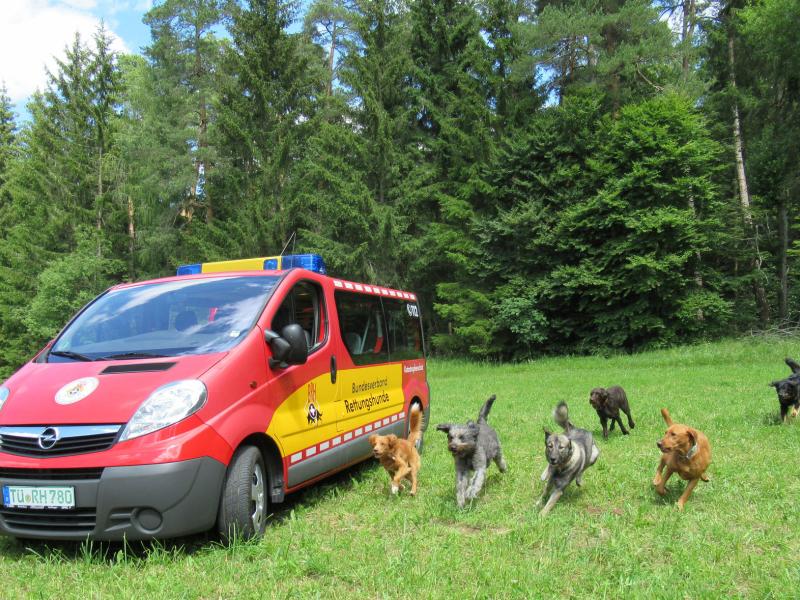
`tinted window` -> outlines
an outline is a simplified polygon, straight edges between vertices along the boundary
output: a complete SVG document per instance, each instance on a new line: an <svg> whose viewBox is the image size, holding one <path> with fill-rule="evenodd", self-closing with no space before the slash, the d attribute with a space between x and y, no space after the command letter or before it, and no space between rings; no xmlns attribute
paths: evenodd
<svg viewBox="0 0 800 600"><path fill-rule="evenodd" d="M168 356L209 353L227 350L239 342L254 326L279 278L272 276L226 277L184 280L140 285L111 291L98 298L59 337L48 356L50 363L72 359L54 354L58 352L73 352L92 359L101 359L124 353L161 355Z"/></svg>
<svg viewBox="0 0 800 600"><path fill-rule="evenodd" d="M356 365L366 365L389 361L388 347L386 341L386 331L380 299L376 297L344 292L336 292L335 298L342 338L349 354Z"/></svg>
<svg viewBox="0 0 800 600"><path fill-rule="evenodd" d="M306 335L309 351L321 345L326 337L327 325L321 291L317 285L310 282L300 282L294 286L284 299L272 320L271 329L279 334L286 325L295 323L300 324Z"/></svg>
<svg viewBox="0 0 800 600"><path fill-rule="evenodd" d="M424 357L420 314L417 303L384 298L383 302L388 328L389 348L392 361L415 359Z"/></svg>

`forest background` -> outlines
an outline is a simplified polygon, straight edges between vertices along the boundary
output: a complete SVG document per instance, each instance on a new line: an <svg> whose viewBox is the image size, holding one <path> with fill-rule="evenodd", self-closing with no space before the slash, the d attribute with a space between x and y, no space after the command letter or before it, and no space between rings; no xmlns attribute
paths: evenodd
<svg viewBox="0 0 800 600"><path fill-rule="evenodd" d="M178 264L278 254L294 233L293 251L322 253L332 274L415 291L421 300L429 345L435 353L496 360L523 359L545 354L631 351L755 330L793 327L800 317L800 290L791 274L800 243L800 0L485 0L317 0L308 4L275 0L164 0L144 15L153 36L143 55L117 55L102 27L91 40L76 36L27 107L30 118L18 123L7 92L0 97L0 380L33 355L84 304L113 283L170 275Z"/></svg>

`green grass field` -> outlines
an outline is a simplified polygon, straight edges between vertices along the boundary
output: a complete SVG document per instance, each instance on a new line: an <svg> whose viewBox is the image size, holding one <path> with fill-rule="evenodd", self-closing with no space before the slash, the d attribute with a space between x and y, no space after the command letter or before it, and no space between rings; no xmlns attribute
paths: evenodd
<svg viewBox="0 0 800 600"><path fill-rule="evenodd" d="M264 540L223 547L206 536L134 547L69 544L51 546L0 539L0 583L3 598L44 597L338 598L635 597L645 598L796 597L800 594L800 423L778 424L776 394L767 384L790 373L782 357L800 357L800 340L754 338L620 357L559 358L507 366L431 361L432 417L427 435L418 497L390 497L387 474L373 461L296 495L276 510ZM493 465L482 496L462 511L455 505L453 465L442 434L434 429L436 422L473 420L484 399L493 392L498 396L489 420L499 432L510 470L502 476ZM568 400L573 423L594 431L602 455L586 474L583 488L570 487L547 519L540 519L533 507L543 487L538 478L544 466L542 426L552 426L550 412L558 400ZM705 431L714 449L709 483L700 483L682 513L673 505L685 483L673 476L666 501L655 494L650 484L659 456L655 443L665 428L658 410L668 406L674 419ZM613 431L608 441L602 439L599 422L588 402L588 391L596 385L624 385L637 426L629 437Z"/></svg>

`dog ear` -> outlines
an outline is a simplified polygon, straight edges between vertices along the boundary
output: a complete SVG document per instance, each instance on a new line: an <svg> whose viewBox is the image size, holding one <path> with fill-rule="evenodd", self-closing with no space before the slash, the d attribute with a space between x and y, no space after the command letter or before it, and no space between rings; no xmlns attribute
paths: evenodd
<svg viewBox="0 0 800 600"><path fill-rule="evenodd" d="M393 434L391 434L387 436L387 443L392 447L396 445L398 439L397 435Z"/></svg>
<svg viewBox="0 0 800 600"><path fill-rule="evenodd" d="M374 447L377 441L377 437L379 437L375 434L373 434L369 436L368 440L370 444Z"/></svg>
<svg viewBox="0 0 800 600"><path fill-rule="evenodd" d="M545 442L546 444L547 440L552 434L546 427L543 427L544 434L545 438Z"/></svg>
<svg viewBox="0 0 800 600"><path fill-rule="evenodd" d="M439 424L436 426L436 430L446 432L444 433L449 433L450 430L453 426L453 424L447 423L445 424Z"/></svg>
<svg viewBox="0 0 800 600"><path fill-rule="evenodd" d="M768 387L775 387L777 390L778 384L781 382L779 381L774 381L769 384L768 383Z"/></svg>
<svg viewBox="0 0 800 600"><path fill-rule="evenodd" d="M695 431L691 429L687 429L687 437L689 438L690 446L690 450L697 442L697 436Z"/></svg>

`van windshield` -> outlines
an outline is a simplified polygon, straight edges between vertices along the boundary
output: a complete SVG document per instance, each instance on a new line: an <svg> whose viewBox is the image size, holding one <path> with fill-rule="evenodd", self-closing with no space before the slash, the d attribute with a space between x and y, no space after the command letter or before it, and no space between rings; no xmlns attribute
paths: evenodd
<svg viewBox="0 0 800 600"><path fill-rule="evenodd" d="M236 345L251 330L280 278L276 276L261 275L197 279L149 284L109 291L93 303L63 331L47 355L47 362L127 359L213 353L227 350Z"/></svg>

